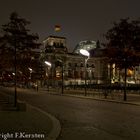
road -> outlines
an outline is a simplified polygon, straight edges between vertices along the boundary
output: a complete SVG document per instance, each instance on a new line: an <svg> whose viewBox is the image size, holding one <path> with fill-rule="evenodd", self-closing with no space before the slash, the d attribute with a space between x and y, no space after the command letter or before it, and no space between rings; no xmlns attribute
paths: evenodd
<svg viewBox="0 0 140 140"><path fill-rule="evenodd" d="M28 92L20 93L19 92L18 97L19 99L28 102L28 103L40 108L43 110L48 112L55 116L59 119L62 126L62 131L58 139L59 140L78 140L76 139L83 140L139 140L140 138L140 106L125 104L116 103L103 101L100 101L88 99L84 99L65 96L48 94L47 92Z"/></svg>

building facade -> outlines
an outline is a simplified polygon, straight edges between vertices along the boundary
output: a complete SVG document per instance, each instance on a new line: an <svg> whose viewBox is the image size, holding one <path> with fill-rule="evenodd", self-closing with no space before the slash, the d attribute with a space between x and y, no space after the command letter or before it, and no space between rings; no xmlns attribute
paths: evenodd
<svg viewBox="0 0 140 140"><path fill-rule="evenodd" d="M62 83L62 81L65 86L74 85L84 85L85 83L85 79L86 77L87 84L103 83L107 77L107 67L106 63L107 59L104 57L100 55L98 57L98 53L95 54L97 55L91 55L87 62L87 64L85 67L85 60L86 58L79 53L80 48L81 49L87 49L88 51L93 50L97 52L103 50L101 50L96 48L96 44L95 41L83 41L81 42L77 45L72 53L69 53L66 45L66 38L62 37L54 36L49 36L48 38L43 41L45 56L46 54L46 60L48 61L52 64L51 68L50 68L46 66L46 81L49 81L49 84L53 86L53 85L56 86Z"/></svg>

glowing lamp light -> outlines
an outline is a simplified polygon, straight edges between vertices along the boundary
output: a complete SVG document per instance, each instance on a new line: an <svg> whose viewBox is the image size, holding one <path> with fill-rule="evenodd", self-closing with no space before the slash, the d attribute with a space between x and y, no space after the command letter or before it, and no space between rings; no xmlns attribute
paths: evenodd
<svg viewBox="0 0 140 140"><path fill-rule="evenodd" d="M51 67L51 63L47 61L45 61L45 64Z"/></svg>
<svg viewBox="0 0 140 140"><path fill-rule="evenodd" d="M31 71L29 72L32 72L32 69L31 68L27 68Z"/></svg>
<svg viewBox="0 0 140 140"><path fill-rule="evenodd" d="M90 55L88 51L83 49L80 49L80 53L85 56L89 57Z"/></svg>

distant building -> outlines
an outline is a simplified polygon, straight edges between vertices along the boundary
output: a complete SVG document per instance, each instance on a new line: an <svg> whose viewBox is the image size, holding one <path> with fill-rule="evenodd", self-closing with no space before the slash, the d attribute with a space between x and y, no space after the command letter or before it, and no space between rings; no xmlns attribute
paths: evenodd
<svg viewBox="0 0 140 140"><path fill-rule="evenodd" d="M46 57L46 59L52 63L52 68L46 71L46 76L47 74L46 80L51 79L50 85L52 82L55 86L60 84L61 86L62 78L62 72L63 74L64 81L64 85L83 85L85 81L85 75L87 80L87 84L96 84L102 83L106 84L111 82L112 83L124 83L124 69L120 70L117 68L115 64L109 64L109 59L111 58L106 57L106 49L100 46L100 45L99 41L96 42L92 40L88 40L79 42L74 49L72 53L69 53L67 47L66 38L64 37L54 36L50 36L43 41L44 46L44 50ZM140 82L140 66L136 66L132 69L127 69L127 83L130 84L139 84ZM84 63L85 57L80 54L80 49L84 49L89 51L90 55L90 57L87 62L86 74L85 72ZM63 70L62 68L63 65Z"/></svg>
<svg viewBox="0 0 140 140"><path fill-rule="evenodd" d="M66 42L66 38L64 37L52 36L50 36L46 38L43 42L45 50L47 53L61 53L59 54L67 53L68 49L67 51Z"/></svg>
<svg viewBox="0 0 140 140"><path fill-rule="evenodd" d="M46 57L47 61L48 61L52 63L52 67L48 72L48 68L45 69L47 69L46 74L47 75L46 79L46 81L48 77L52 82L52 80L54 81L49 84L59 85L60 82L61 84L62 74L63 72L64 84L65 85L80 85L84 84L86 73L85 75L84 61L85 57L78 53L80 49L85 49L92 52L91 53L91 56L88 61L86 71L87 75L86 79L88 84L101 83L103 83L107 76L107 70L106 59L102 54L101 52L104 51L100 48L96 49L96 42L94 41L83 41L78 44L75 48L73 52L74 53L69 53L67 48L66 39L65 37L54 36L50 36L43 41L44 46L44 50ZM100 52L100 55L99 58L97 52L95 57L95 55L92 55L93 51ZM63 66L63 70L62 68Z"/></svg>

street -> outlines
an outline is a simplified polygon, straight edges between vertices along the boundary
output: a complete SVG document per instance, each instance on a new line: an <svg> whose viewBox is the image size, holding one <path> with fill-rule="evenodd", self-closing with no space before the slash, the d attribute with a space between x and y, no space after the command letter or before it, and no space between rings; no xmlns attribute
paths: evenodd
<svg viewBox="0 0 140 140"><path fill-rule="evenodd" d="M85 140L138 140L140 139L140 106L125 104L102 101L88 99L84 99L65 96L59 95L50 94L45 91L38 92L28 91L24 92L20 91L19 93L18 91L18 99L28 102L30 104L40 108L41 109L50 113L59 119L62 127L62 131L58 139L59 140L78 140L76 139Z"/></svg>

